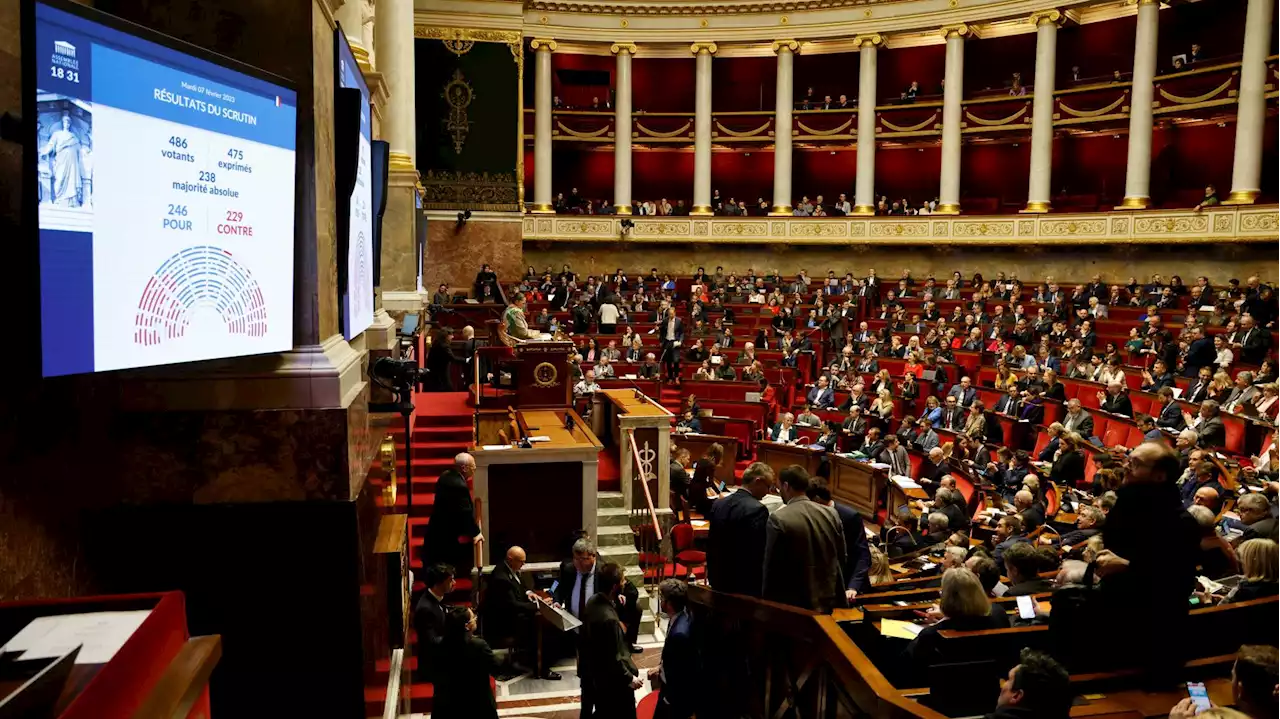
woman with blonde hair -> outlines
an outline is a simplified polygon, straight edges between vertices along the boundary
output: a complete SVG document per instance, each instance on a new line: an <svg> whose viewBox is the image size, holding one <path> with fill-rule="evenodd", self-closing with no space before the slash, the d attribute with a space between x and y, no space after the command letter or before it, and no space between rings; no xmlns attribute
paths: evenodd
<svg viewBox="0 0 1280 719"><path fill-rule="evenodd" d="M1002 362L997 365L994 385L995 389L1001 392L1005 392L1011 384L1016 386L1018 382L1018 378L1010 369L1007 363Z"/></svg>
<svg viewBox="0 0 1280 719"><path fill-rule="evenodd" d="M940 621L922 630L910 643L904 651L906 662L912 670L923 671L931 666L960 660L960 658L945 656L940 632L947 630L962 631L972 631L998 628L991 612L991 603L977 575L965 568L952 568L943 573L938 609L942 617Z"/></svg>
<svg viewBox="0 0 1280 719"><path fill-rule="evenodd" d="M1237 548L1236 552L1241 564L1242 580L1228 596L1226 602L1240 602L1277 595L1277 565L1280 565L1280 548L1275 541L1268 539L1256 538L1245 541Z"/></svg>
<svg viewBox="0 0 1280 719"><path fill-rule="evenodd" d="M870 405L868 412L877 416L883 419L888 419L892 417L894 410L894 405L891 393L888 389L882 388L877 393L877 397Z"/></svg>
<svg viewBox="0 0 1280 719"><path fill-rule="evenodd" d="M1084 482L1086 460L1081 448L1083 441L1080 434L1073 431L1066 431L1061 435L1058 452L1049 474L1050 479L1057 485L1064 486L1076 487Z"/></svg>
<svg viewBox="0 0 1280 719"><path fill-rule="evenodd" d="M874 546L870 547L871 564L868 574L869 580L872 586L877 586L890 585L894 583L895 579L890 568L888 557L879 549Z"/></svg>
<svg viewBox="0 0 1280 719"><path fill-rule="evenodd" d="M889 372L887 369L880 369L871 385L871 391L878 395L882 389L892 393L893 387L893 381Z"/></svg>

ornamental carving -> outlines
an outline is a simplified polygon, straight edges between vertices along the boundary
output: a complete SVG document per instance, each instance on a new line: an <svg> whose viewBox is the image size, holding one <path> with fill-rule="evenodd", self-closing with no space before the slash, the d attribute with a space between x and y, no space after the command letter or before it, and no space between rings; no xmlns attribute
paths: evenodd
<svg viewBox="0 0 1280 719"><path fill-rule="evenodd" d="M1280 216L1274 211L1252 214L1241 214L1240 219L1240 228L1242 232L1260 232L1275 233L1280 225Z"/></svg>
<svg viewBox="0 0 1280 719"><path fill-rule="evenodd" d="M933 227L932 231L935 236L947 236L949 232L948 222L943 221L938 221L933 223Z"/></svg>
<svg viewBox="0 0 1280 719"><path fill-rule="evenodd" d="M1129 232L1129 218L1113 218L1111 225L1111 235L1127 235Z"/></svg>
<svg viewBox="0 0 1280 719"><path fill-rule="evenodd" d="M846 223L836 222L796 222L791 225L790 235L797 237L848 237L848 231Z"/></svg>
<svg viewBox="0 0 1280 719"><path fill-rule="evenodd" d="M1134 234L1138 235L1149 234L1183 234L1195 232L1206 232L1208 228L1208 217L1200 216L1169 218L1162 217L1148 218L1137 218L1134 225Z"/></svg>
<svg viewBox="0 0 1280 719"><path fill-rule="evenodd" d="M445 127L452 139L454 149L456 154L461 154L468 134L471 123L468 116L468 108L474 98L474 93L470 84L466 79L460 69L455 69L452 78L445 84L442 94L449 106L449 112L448 117L444 119Z"/></svg>
<svg viewBox="0 0 1280 719"><path fill-rule="evenodd" d="M1106 220L1049 220L1041 223L1040 235L1048 237L1073 236L1101 236L1106 234Z"/></svg>
<svg viewBox="0 0 1280 719"><path fill-rule="evenodd" d="M871 228L871 237L930 237L930 228L928 223L916 222L914 223L872 223Z"/></svg>
<svg viewBox="0 0 1280 719"><path fill-rule="evenodd" d="M1018 221L1018 236L1035 236L1035 222L1031 220Z"/></svg>
<svg viewBox="0 0 1280 719"><path fill-rule="evenodd" d="M1231 214L1219 213L1214 216L1214 233L1227 233L1231 231L1233 224Z"/></svg>
<svg viewBox="0 0 1280 719"><path fill-rule="evenodd" d="M556 224L556 234L577 235L592 235L613 234L614 224L612 220L558 220Z"/></svg>
<svg viewBox="0 0 1280 719"><path fill-rule="evenodd" d="M553 232L554 228L554 222L550 219L538 219L538 228L537 232L540 234L549 234Z"/></svg>
<svg viewBox="0 0 1280 719"><path fill-rule="evenodd" d="M466 28L434 27L422 25L415 25L414 32L415 38L434 39L455 43L464 42L490 42L522 44L522 31L510 31Z"/></svg>
<svg viewBox="0 0 1280 719"><path fill-rule="evenodd" d="M770 226L770 234L777 236L786 236L786 222L772 222Z"/></svg>
<svg viewBox="0 0 1280 719"><path fill-rule="evenodd" d="M952 232L955 237L1011 237L1013 234L1014 222L964 222L958 221L952 223Z"/></svg>
<svg viewBox="0 0 1280 719"><path fill-rule="evenodd" d="M634 234L645 234L669 236L678 235L690 235L690 222L655 221L638 221L634 229Z"/></svg>
<svg viewBox="0 0 1280 719"><path fill-rule="evenodd" d="M693 222L693 234L696 236L702 236L704 237L708 235L710 230L710 222L706 221Z"/></svg>
<svg viewBox="0 0 1280 719"><path fill-rule="evenodd" d="M513 173L482 173L441 170L427 170L421 180L424 191L423 209L439 209L452 210L467 209L493 211L519 211L516 182Z"/></svg>
<svg viewBox="0 0 1280 719"><path fill-rule="evenodd" d="M719 237L763 237L767 235L767 223L760 222L750 223L728 223L714 222L712 226L712 235Z"/></svg>

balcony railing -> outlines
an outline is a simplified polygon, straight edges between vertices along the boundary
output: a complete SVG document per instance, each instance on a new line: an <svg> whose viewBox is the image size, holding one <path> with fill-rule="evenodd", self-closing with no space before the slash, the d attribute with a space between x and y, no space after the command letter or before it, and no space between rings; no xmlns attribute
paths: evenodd
<svg viewBox="0 0 1280 719"><path fill-rule="evenodd" d="M1280 215L1276 206L1217 207L1206 211L1178 210L1031 215L802 218L775 217L623 217L595 215L526 215L523 220L523 237L525 241L656 243L729 243L847 245L868 243L889 244L925 244L1002 245L1012 243L1041 244L1204 244L1229 242L1274 244L1278 238ZM634 222L634 227L623 229L622 220Z"/></svg>
<svg viewBox="0 0 1280 719"><path fill-rule="evenodd" d="M1155 78L1155 114L1200 116L1235 105L1238 99L1240 62L1215 63ZM1054 94L1054 126L1118 124L1128 118L1131 83L1126 79L1102 79L1056 90ZM994 134L1016 130L1030 131L1034 88L1029 88L1026 95L1013 97L1001 94L979 93L964 101L963 130L964 134ZM876 137L883 139L898 139L941 135L942 98L929 96L910 103L887 100L876 107ZM795 110L792 134L795 141L824 144L856 141L857 120L856 101L851 101L849 109ZM766 111L712 112L714 142L722 144L772 144L774 140L774 112ZM613 111L556 110L552 125L554 142L613 143L616 134ZM692 144L694 113L655 113L633 112L632 141L642 144ZM533 140L534 111L526 107L526 140ZM1275 58L1268 60L1270 85L1267 96L1274 99Z"/></svg>

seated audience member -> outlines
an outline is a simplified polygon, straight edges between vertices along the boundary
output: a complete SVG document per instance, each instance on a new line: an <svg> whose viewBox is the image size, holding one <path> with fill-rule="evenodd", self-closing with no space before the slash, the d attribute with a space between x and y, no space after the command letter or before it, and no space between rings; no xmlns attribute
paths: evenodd
<svg viewBox="0 0 1280 719"><path fill-rule="evenodd" d="M1211 579L1217 579L1239 573L1239 564L1235 552L1229 543L1215 532L1215 516L1213 511L1204 506L1196 505L1189 508L1188 512L1196 521L1200 529L1200 541L1197 562L1200 568L1200 574Z"/></svg>
<svg viewBox="0 0 1280 719"><path fill-rule="evenodd" d="M797 425L807 427L813 427L820 426L822 422L821 418L813 412L813 405L806 402L803 413L794 419Z"/></svg>
<svg viewBox="0 0 1280 719"><path fill-rule="evenodd" d="M990 541L992 548L992 558L995 562L998 569L1004 574L1005 569L1003 559L1005 552L1015 544L1028 542L1024 532L1021 517L1015 513L1000 518L997 522L995 531Z"/></svg>
<svg viewBox="0 0 1280 719"><path fill-rule="evenodd" d="M1076 529L1065 533L1059 537L1058 542L1061 546L1076 546L1101 533L1105 523L1105 516L1101 510L1092 506L1082 506L1077 512Z"/></svg>
<svg viewBox="0 0 1280 719"><path fill-rule="evenodd" d="M1086 463L1081 435L1074 432L1065 432L1060 439L1060 446L1049 475L1051 481L1060 486L1076 487L1084 484L1085 468Z"/></svg>
<svg viewBox="0 0 1280 719"><path fill-rule="evenodd" d="M424 579L426 587L414 608L413 623L418 639L418 663L415 681L426 682L433 681L439 648L444 633L447 608L443 601L455 589L454 568L446 564L435 564L427 567Z"/></svg>
<svg viewBox="0 0 1280 719"><path fill-rule="evenodd" d="M588 369L583 378L574 387L574 393L575 397L579 397L590 396L601 389L599 385L596 381L596 375L594 370Z"/></svg>
<svg viewBox="0 0 1280 719"><path fill-rule="evenodd" d="M811 406L824 409L834 406L834 393L829 386L828 378L824 375L819 377L816 386L810 390L807 396L807 401Z"/></svg>
<svg viewBox="0 0 1280 719"><path fill-rule="evenodd" d="M1032 492L1025 488L1016 493L1013 502L1015 511L1022 521L1022 528L1025 532L1029 533L1034 531L1043 524L1045 519L1042 511L1036 503L1036 497ZM1029 479L1035 475L1028 475L1025 479Z"/></svg>
<svg viewBox="0 0 1280 719"><path fill-rule="evenodd" d="M927 453L934 448L939 446L939 438L936 432L932 428L932 423L926 418L920 418L916 424L918 429L913 440L913 444L922 451Z"/></svg>
<svg viewBox="0 0 1280 719"><path fill-rule="evenodd" d="M1004 596L1021 596L1053 591L1051 581L1038 577L1044 562L1040 550L1030 543L1023 542L1012 545L1003 555L1005 570L1011 584Z"/></svg>
<svg viewBox="0 0 1280 719"><path fill-rule="evenodd" d="M700 419L694 416L691 409L686 409L676 426L676 431L680 433L693 433L700 434L702 430Z"/></svg>
<svg viewBox="0 0 1280 719"><path fill-rule="evenodd" d="M643 379L658 379L661 372L660 366L657 362L654 353L646 353L644 359L644 361L638 369L638 375Z"/></svg>
<svg viewBox="0 0 1280 719"><path fill-rule="evenodd" d="M526 561L526 553L520 546L513 546L507 551L504 561L496 564L486 581L481 607L486 637L491 640L513 638L515 642L514 651L531 657L536 651L535 622L537 618L537 608L530 599L530 593L521 577L520 572ZM559 673L544 669L541 679L560 679ZM513 664L517 671L526 671L517 664Z"/></svg>
<svg viewBox="0 0 1280 719"><path fill-rule="evenodd" d="M1279 675L1280 659L1276 647L1263 645L1243 645L1238 651L1231 673L1232 702L1239 710L1214 707L1206 711L1200 711L1194 700L1189 697L1178 702L1169 713L1169 719L1191 719L1196 716L1205 719L1275 719L1277 715L1276 689Z"/></svg>
<svg viewBox="0 0 1280 719"><path fill-rule="evenodd" d="M1263 538L1277 541L1278 519L1273 516L1271 504L1264 493L1249 492L1241 496L1234 508L1239 520L1226 519L1223 523L1230 529L1240 529L1243 533L1238 542L1256 538Z"/></svg>
<svg viewBox="0 0 1280 719"><path fill-rule="evenodd" d="M1105 412L1129 417L1133 416L1132 402L1124 390L1124 384L1120 381L1108 382L1106 391L1097 393L1100 409Z"/></svg>
<svg viewBox="0 0 1280 719"><path fill-rule="evenodd" d="M475 615L469 607L450 607L445 619L443 635L438 647L438 663L435 670L432 716L444 719L496 719L498 715L490 677L496 675L499 666L489 645L474 634L477 626Z"/></svg>
<svg viewBox="0 0 1280 719"><path fill-rule="evenodd" d="M1211 501L1213 506L1209 507L1216 511L1218 502L1225 495L1225 491L1216 478L1217 472L1216 466L1202 456L1200 461L1194 464L1190 478L1182 484L1180 490L1182 503L1184 508L1199 504L1205 504Z"/></svg>
<svg viewBox="0 0 1280 719"><path fill-rule="evenodd" d="M720 443L714 443L704 451L703 457L696 462L693 476L691 480L689 492L691 504L699 514L705 516L709 515L712 504L724 488L724 484L717 476L717 470L723 460L724 448Z"/></svg>
<svg viewBox="0 0 1280 719"><path fill-rule="evenodd" d="M895 583L895 579L890 568L888 557L877 546L869 546L871 561L867 579L872 587L890 587Z"/></svg>
<svg viewBox="0 0 1280 719"><path fill-rule="evenodd" d="M1268 539L1251 539L1242 543L1237 551L1241 568L1242 580L1226 599L1227 602L1240 602L1277 595L1277 565L1280 565L1280 555L1276 542Z"/></svg>
<svg viewBox="0 0 1280 719"><path fill-rule="evenodd" d="M798 430L794 423L794 415L790 413L784 413L779 416L779 420L769 432L769 439L775 442L788 443L795 442L799 437Z"/></svg>
<svg viewBox="0 0 1280 719"><path fill-rule="evenodd" d="M1207 448L1223 446L1226 437L1225 426L1220 416L1220 404L1215 400L1209 399L1202 402L1198 413L1194 418L1188 413L1183 414L1184 420L1189 428L1195 430L1199 438L1199 446Z"/></svg>
<svg viewBox="0 0 1280 719"><path fill-rule="evenodd" d="M944 543L949 538L951 533L948 529L948 525L949 521L947 515L936 511L928 514L926 522L927 533L922 536L922 544L925 546Z"/></svg>
<svg viewBox="0 0 1280 719"><path fill-rule="evenodd" d="M692 718L702 701L702 672L701 661L692 630L692 618L688 610L687 583L678 579L671 578L662 581L658 588L661 608L669 620L659 666L648 670L648 678L659 682L658 706L653 716L667 719Z"/></svg>
<svg viewBox="0 0 1280 719"><path fill-rule="evenodd" d="M589 715L598 709L598 716L621 717L636 717L634 690L644 685L625 641L621 618L617 610L618 602L625 580L621 566L612 562L605 562L596 573L596 593L587 599L581 617L583 624L580 628L578 665L582 686L581 704L583 713Z"/></svg>
<svg viewBox="0 0 1280 719"><path fill-rule="evenodd" d="M902 445L899 435L891 434L885 438L884 448L879 457L881 463L889 465L890 476L906 476L910 471L910 463L908 450Z"/></svg>
<svg viewBox="0 0 1280 719"><path fill-rule="evenodd" d="M1006 679L1002 682L996 710L986 715L985 719L1065 719L1069 716L1073 697L1068 672L1049 655L1025 647L1021 652L1019 664L1010 670Z"/></svg>
<svg viewBox="0 0 1280 719"><path fill-rule="evenodd" d="M606 355L600 357L595 369L595 376L599 379L611 379L615 377L615 373L611 364L612 360Z"/></svg>
<svg viewBox="0 0 1280 719"><path fill-rule="evenodd" d="M967 569L948 569L943 575L938 606L942 619L936 623L923 629L910 643L904 651L904 667L914 674L923 675L934 665L964 661L963 657L946 655L940 632L945 630L969 631L998 628L991 614L991 604L977 576Z"/></svg>
<svg viewBox="0 0 1280 719"><path fill-rule="evenodd" d="M950 486L939 486L934 503L936 511L948 517L948 527L952 530L968 530L971 522L967 509L968 505L962 492L954 486L954 479L947 475L942 478L944 480L951 479Z"/></svg>
<svg viewBox="0 0 1280 719"><path fill-rule="evenodd" d="M922 547L922 536L916 528L918 523L909 508L901 507L889 518L889 525L885 529L884 534L888 557L892 559L913 552Z"/></svg>
<svg viewBox="0 0 1280 719"><path fill-rule="evenodd" d="M742 487L725 498L714 503L709 518L707 565L707 581L718 591L757 597L761 596L765 541L766 537L765 528L769 513L761 501L774 490L775 478L773 470L765 463L755 462L743 472Z"/></svg>

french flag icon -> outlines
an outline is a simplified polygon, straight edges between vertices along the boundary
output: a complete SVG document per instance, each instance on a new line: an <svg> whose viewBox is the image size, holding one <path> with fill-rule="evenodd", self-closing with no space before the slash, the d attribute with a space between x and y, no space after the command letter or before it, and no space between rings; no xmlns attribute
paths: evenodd
<svg viewBox="0 0 1280 719"><path fill-rule="evenodd" d="M281 105L281 100L280 96L275 96L275 103L276 107L280 107Z"/></svg>

